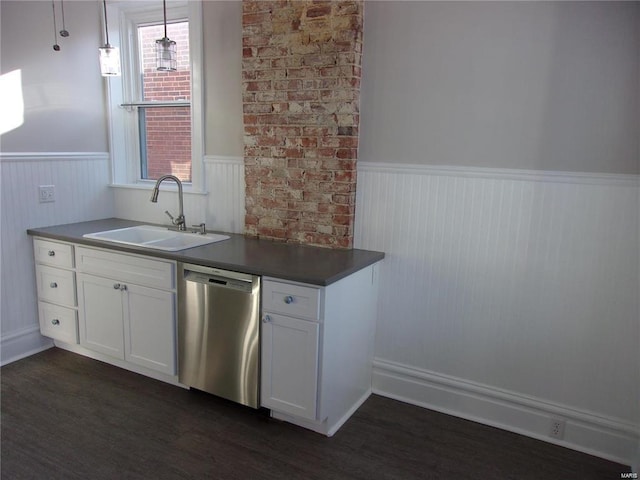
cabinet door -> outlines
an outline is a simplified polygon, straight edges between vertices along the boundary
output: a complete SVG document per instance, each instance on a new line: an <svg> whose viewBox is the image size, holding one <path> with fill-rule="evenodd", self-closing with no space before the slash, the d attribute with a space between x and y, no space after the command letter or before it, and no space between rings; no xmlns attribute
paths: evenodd
<svg viewBox="0 0 640 480"><path fill-rule="evenodd" d="M262 355L261 404L265 407L284 413L310 419L316 419L319 323L312 322L276 314L269 313L264 315L262 325Z"/></svg>
<svg viewBox="0 0 640 480"><path fill-rule="evenodd" d="M176 359L175 346L176 342L175 309L175 293L134 285L128 284L123 296L125 320L124 322L125 360L173 376L176 372Z"/></svg>
<svg viewBox="0 0 640 480"><path fill-rule="evenodd" d="M81 345L89 349L109 355L120 359L124 359L123 309L122 292L118 283L112 280L85 274L78 274L78 296L80 341Z"/></svg>

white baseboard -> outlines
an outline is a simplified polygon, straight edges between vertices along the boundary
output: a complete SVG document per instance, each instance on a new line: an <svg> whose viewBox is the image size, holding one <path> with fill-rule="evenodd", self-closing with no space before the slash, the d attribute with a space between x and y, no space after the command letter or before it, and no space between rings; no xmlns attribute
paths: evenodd
<svg viewBox="0 0 640 480"><path fill-rule="evenodd" d="M38 326L32 326L9 334L2 337L0 341L0 346L1 350L0 357L0 365L3 366L13 362L48 349L53 347L53 342L49 339L41 335Z"/></svg>
<svg viewBox="0 0 640 480"><path fill-rule="evenodd" d="M380 359L374 361L373 384L373 393L454 416L474 421L572 449L627 465L634 463L639 441L638 426L534 398L440 374ZM566 420L564 438L560 440L549 437L551 418Z"/></svg>

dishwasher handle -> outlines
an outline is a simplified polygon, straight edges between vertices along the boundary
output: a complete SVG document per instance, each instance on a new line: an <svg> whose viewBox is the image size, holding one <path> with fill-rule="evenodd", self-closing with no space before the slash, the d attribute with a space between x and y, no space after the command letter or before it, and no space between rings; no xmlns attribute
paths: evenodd
<svg viewBox="0 0 640 480"><path fill-rule="evenodd" d="M185 265L183 276L186 283L191 282L214 287L225 288L242 291L248 293L252 293L253 287L257 277L245 274L239 274L235 272L228 272L230 275L225 275L226 272L215 269L215 273L203 271L206 267L200 267L196 270L190 269Z"/></svg>

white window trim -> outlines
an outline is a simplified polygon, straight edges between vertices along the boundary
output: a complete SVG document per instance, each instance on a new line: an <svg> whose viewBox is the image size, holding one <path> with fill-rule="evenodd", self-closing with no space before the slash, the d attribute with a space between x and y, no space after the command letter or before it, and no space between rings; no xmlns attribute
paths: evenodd
<svg viewBox="0 0 640 480"><path fill-rule="evenodd" d="M119 106L131 102L133 91L137 86L125 84L124 77L106 77L110 151L112 172L111 184L116 187L120 186L152 189L155 181L140 179L140 169L139 154L136 146L139 139L137 122L132 122L126 108ZM189 21L189 34L191 69L191 130L192 182L184 184L185 192L205 193L204 160L203 63L203 50L202 1L167 2L167 21L188 17ZM135 60L132 49L137 47L137 37L129 26L134 21L145 21L149 16L149 9L153 8L157 12L158 2L125 1L107 4L107 14L109 19L114 19L109 22L109 38L111 44L121 49L122 70L136 68L133 64ZM129 35L127 41L123 40L123 35Z"/></svg>

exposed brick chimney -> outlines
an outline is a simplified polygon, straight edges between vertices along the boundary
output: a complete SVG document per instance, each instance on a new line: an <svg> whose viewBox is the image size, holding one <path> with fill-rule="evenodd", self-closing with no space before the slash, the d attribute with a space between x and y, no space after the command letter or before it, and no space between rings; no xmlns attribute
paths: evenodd
<svg viewBox="0 0 640 480"><path fill-rule="evenodd" d="M265 1L243 0L243 93L246 202L245 234L292 242L351 249L353 242L353 224L355 209L356 167L358 140L363 17L363 1Z"/></svg>

